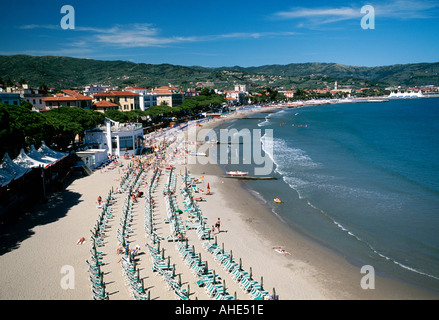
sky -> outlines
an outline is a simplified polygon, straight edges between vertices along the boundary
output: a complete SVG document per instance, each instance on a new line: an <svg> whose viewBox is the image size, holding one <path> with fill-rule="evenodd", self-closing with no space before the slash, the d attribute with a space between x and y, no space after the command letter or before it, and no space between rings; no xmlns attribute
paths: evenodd
<svg viewBox="0 0 439 320"><path fill-rule="evenodd" d="M278 64L317 62L325 62L359 66L376 66L439 61L439 0L329 1L287 1L269 0L202 1L162 0L151 1L75 0L0 0L0 55L25 54L39 56L64 56L102 60L119 60L154 64L169 63L174 65L216 67L239 65L245 67ZM67 4L74 10L64 11L60 10Z"/></svg>

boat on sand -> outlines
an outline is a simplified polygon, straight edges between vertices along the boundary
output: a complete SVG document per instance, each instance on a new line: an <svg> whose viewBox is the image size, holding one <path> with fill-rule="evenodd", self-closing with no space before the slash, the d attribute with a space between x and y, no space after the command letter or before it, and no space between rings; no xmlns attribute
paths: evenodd
<svg viewBox="0 0 439 320"><path fill-rule="evenodd" d="M248 174L248 172L238 171L229 171L225 173L229 176L247 176Z"/></svg>

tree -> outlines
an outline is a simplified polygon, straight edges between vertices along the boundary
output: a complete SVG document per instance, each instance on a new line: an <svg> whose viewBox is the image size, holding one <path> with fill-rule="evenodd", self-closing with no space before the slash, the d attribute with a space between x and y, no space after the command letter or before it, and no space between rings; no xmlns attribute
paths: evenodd
<svg viewBox="0 0 439 320"><path fill-rule="evenodd" d="M22 106L30 110L34 109L33 108L33 104L27 101L28 100L21 99L20 102L21 106Z"/></svg>
<svg viewBox="0 0 439 320"><path fill-rule="evenodd" d="M200 95L206 96L210 96L212 95L212 91L214 91L206 87L204 87L201 92Z"/></svg>
<svg viewBox="0 0 439 320"><path fill-rule="evenodd" d="M128 117L125 113L118 110L107 110L104 115L108 118L114 121L123 123L128 121Z"/></svg>

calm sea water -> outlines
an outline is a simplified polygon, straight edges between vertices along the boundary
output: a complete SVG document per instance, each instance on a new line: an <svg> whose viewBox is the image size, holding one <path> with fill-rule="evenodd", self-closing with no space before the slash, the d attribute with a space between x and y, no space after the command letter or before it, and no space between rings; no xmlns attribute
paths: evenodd
<svg viewBox="0 0 439 320"><path fill-rule="evenodd" d="M357 265L372 265L377 273L402 280L439 292L439 99L426 99L394 100L384 103L356 103L316 106L282 110L276 113L253 115L244 119L226 123L217 129L262 129L263 136L266 129L273 129L273 142L262 138L264 149L272 142L273 153L269 155L274 162L273 175L280 179L273 181L256 181L246 182L247 186L269 205L275 213L294 228ZM225 170L244 170L252 172L252 165L235 165L227 164ZM275 197L281 198L282 204L272 202Z"/></svg>

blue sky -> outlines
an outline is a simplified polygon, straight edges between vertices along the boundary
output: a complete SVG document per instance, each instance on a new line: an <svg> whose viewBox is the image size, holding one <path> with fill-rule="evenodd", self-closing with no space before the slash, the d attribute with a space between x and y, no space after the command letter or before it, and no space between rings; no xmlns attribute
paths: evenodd
<svg viewBox="0 0 439 320"><path fill-rule="evenodd" d="M263 1L255 0L215 1L187 1L175 0L145 1L25 0L19 1L1 0L0 41L0 54L7 55L18 54L66 56L104 60L122 60L155 64L165 63L214 67L239 65L244 67L271 64L281 64L311 62L334 62L348 65L371 66L439 61L439 1L424 0L344 1ZM60 23L65 14L60 13L62 5L71 5L75 10L75 30L62 30ZM360 24L362 17L361 8L365 5L371 5L375 10L375 29L363 30Z"/></svg>

